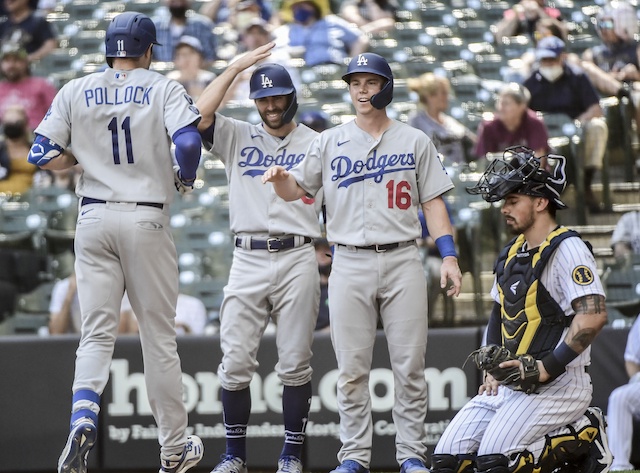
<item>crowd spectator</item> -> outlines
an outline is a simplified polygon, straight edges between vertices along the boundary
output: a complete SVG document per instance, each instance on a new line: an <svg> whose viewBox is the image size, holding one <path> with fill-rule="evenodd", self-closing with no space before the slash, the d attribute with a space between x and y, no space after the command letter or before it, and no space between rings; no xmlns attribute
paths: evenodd
<svg viewBox="0 0 640 473"><path fill-rule="evenodd" d="M607 413L609 444L613 457L613 463L609 471L623 471L636 469L631 462L631 458L634 420L640 416L640 316L633 323L628 336L624 354L625 369L629 379L628 383L613 390L609 397Z"/></svg>
<svg viewBox="0 0 640 473"><path fill-rule="evenodd" d="M23 47L28 54L28 60L31 62L39 60L51 53L57 46L56 32L52 24L47 21L45 16L40 13L30 4L30 0L4 0L4 5L7 15L0 20L0 41L5 42L17 43Z"/></svg>
<svg viewBox="0 0 640 473"><path fill-rule="evenodd" d="M240 35L240 44L238 53L231 63L247 52L252 51L268 43L273 40L273 36L271 32L271 25L259 18L255 18L247 25ZM249 80L256 67L265 62L265 60L261 60L255 65L241 71L227 91L221 106L223 106L230 101L240 104L253 105L253 101L248 99L250 91ZM287 48L283 46L276 45L271 51L271 54L266 61L283 65L288 71L296 90L301 90L301 79L297 69L291 66L291 57Z"/></svg>
<svg viewBox="0 0 640 473"><path fill-rule="evenodd" d="M409 116L408 124L425 132L431 139L441 155L445 165L457 164L461 165L472 160L471 150L477 141L477 135L452 117L445 113L449 108L449 97L451 86L449 80L445 77L428 72L416 78L409 78L407 84L410 90L418 94L419 98L419 108Z"/></svg>
<svg viewBox="0 0 640 473"><path fill-rule="evenodd" d="M599 93L606 96L630 96L635 110L635 122L640 124L640 91L636 87L640 80L640 43L636 38L638 31L638 21L636 8L627 2L620 0L614 0L603 7L596 17L596 31L602 43L587 50L582 55L583 60L582 66Z"/></svg>
<svg viewBox="0 0 640 473"><path fill-rule="evenodd" d="M202 45L204 61L208 64L216 60L216 38L213 31L214 23L205 16L190 10L192 4L192 0L165 0L165 4L168 10L168 15L164 14L160 17L154 20L157 31L157 39L160 44L156 44L153 49L154 58L159 61L169 62L173 60L176 47L182 36L189 36L197 38Z"/></svg>
<svg viewBox="0 0 640 473"><path fill-rule="evenodd" d="M81 314L76 281L75 273L72 274L66 278L57 281L53 288L49 309L50 313L49 326L49 334L53 335L71 333L80 334L81 330ZM138 333L138 326L126 292L122 300L118 330L118 334L134 333Z"/></svg>
<svg viewBox="0 0 640 473"><path fill-rule="evenodd" d="M203 15L209 18L216 24L220 24L227 23L236 27L240 30L251 20L255 17L259 17L268 22L271 18L272 14L272 2L268 0L211 0L203 3L199 11Z"/></svg>
<svg viewBox="0 0 640 473"><path fill-rule="evenodd" d="M204 68L203 48L201 42L197 38L190 36L182 36L176 45L173 62L176 69L167 73L167 77L176 80L184 86L188 94L195 100L215 77L214 73Z"/></svg>
<svg viewBox="0 0 640 473"><path fill-rule="evenodd" d="M27 192L32 186L33 180L37 167L27 161L27 159L33 138L31 131L28 126L26 110L21 105L13 105L5 110L2 117L3 135L0 141L0 192L5 193L19 194Z"/></svg>
<svg viewBox="0 0 640 473"><path fill-rule="evenodd" d="M584 170L585 203L592 213L600 211L600 204L593 193L592 184L595 173L601 169L607 145L608 129L600 103L598 94L585 72L577 66L566 61L565 43L554 35L540 40L536 48L536 55L539 65L524 82L531 95L530 107L534 110L551 114L561 114L579 122L584 131L582 147Z"/></svg>
<svg viewBox="0 0 640 473"><path fill-rule="evenodd" d="M205 305L199 298L185 294L179 293L177 301L175 323L177 335L203 335L205 332L205 327L207 323L207 311Z"/></svg>
<svg viewBox="0 0 640 473"><path fill-rule="evenodd" d="M546 5L545 0L521 0L510 9L508 9L504 12L503 19L498 22L495 29L495 39L499 43L506 37L521 35L525 35L529 36L531 40L535 40L535 32L537 23L544 18L549 18L553 20L558 28L566 31L566 26L562 20L561 12L556 8Z"/></svg>
<svg viewBox="0 0 640 473"><path fill-rule="evenodd" d="M617 260L626 260L632 254L640 255L640 211L632 211L624 214L618 221L611 237L611 246L613 250L614 256Z"/></svg>
<svg viewBox="0 0 640 473"><path fill-rule="evenodd" d="M0 71L3 77L0 81L0 116L4 115L4 111L9 107L16 105L20 105L26 110L28 118L28 126L32 130L41 122L50 106L57 91L55 87L45 78L32 76L30 72L30 66L26 50L17 44L13 43L4 43L0 51Z"/></svg>
<svg viewBox="0 0 640 473"><path fill-rule="evenodd" d="M473 154L479 158L485 157L487 153L500 153L508 147L520 145L533 149L536 156L540 157L546 154L549 148L547 143L548 139L548 133L545 125L529 107L531 97L529 91L524 87L516 83L509 83L502 87L499 92L494 116L491 120L483 121L478 128L478 138Z"/></svg>
<svg viewBox="0 0 640 473"><path fill-rule="evenodd" d="M299 113L299 122L307 126L313 130L320 133L330 127L330 122L327 114L320 110L308 110Z"/></svg>
<svg viewBox="0 0 640 473"><path fill-rule="evenodd" d="M319 0L293 0L290 5L293 21L277 28L274 32L277 44L287 46L292 57L303 57L307 66L313 66L323 64L343 64L346 58L356 56L368 49L368 37L355 26L350 24L342 18L333 14L325 14Z"/></svg>
<svg viewBox="0 0 640 473"><path fill-rule="evenodd" d="M390 30L395 27L396 17L395 12L400 8L397 0L346 0L341 3L339 15L347 21L356 25L362 31L367 34L373 34Z"/></svg>

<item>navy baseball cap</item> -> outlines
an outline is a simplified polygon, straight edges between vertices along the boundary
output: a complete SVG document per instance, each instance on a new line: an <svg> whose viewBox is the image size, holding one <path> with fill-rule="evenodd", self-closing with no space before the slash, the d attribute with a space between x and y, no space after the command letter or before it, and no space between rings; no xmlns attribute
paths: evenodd
<svg viewBox="0 0 640 473"><path fill-rule="evenodd" d="M555 36L548 36L543 38L537 43L536 50L536 57L538 60L548 58L556 58L560 56L565 50L565 43L559 38Z"/></svg>

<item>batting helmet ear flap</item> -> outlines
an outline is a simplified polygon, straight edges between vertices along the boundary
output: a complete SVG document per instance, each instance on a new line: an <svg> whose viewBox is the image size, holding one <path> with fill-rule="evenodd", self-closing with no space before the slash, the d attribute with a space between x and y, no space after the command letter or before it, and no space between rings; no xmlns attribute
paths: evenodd
<svg viewBox="0 0 640 473"><path fill-rule="evenodd" d="M291 77L288 72L282 65L269 63L261 65L255 69L250 78L250 93L249 98L253 100L271 96L286 95L290 96L290 101L287 109L283 114L282 119L284 123L288 123L293 120L298 108L297 95L296 90Z"/></svg>
<svg viewBox="0 0 640 473"><path fill-rule="evenodd" d="M392 102L394 84L393 75L390 67L387 61L380 55L373 53L363 53L351 59L346 73L341 78L348 83L350 82L350 76L355 73L371 73L382 77L387 80L381 91L371 97L370 101L373 107L377 109L383 109Z"/></svg>

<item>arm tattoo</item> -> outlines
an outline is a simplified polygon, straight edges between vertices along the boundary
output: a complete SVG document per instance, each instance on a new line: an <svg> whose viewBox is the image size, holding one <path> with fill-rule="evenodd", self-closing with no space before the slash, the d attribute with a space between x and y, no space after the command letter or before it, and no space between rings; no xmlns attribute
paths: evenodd
<svg viewBox="0 0 640 473"><path fill-rule="evenodd" d="M572 330L567 334L567 343L575 350L581 354L592 342L601 329L601 323L597 323L594 325L579 325ZM604 298L602 295L592 294L574 300L572 304L577 316L582 315L590 315L594 318L601 318L604 313L604 323L606 323L606 312Z"/></svg>

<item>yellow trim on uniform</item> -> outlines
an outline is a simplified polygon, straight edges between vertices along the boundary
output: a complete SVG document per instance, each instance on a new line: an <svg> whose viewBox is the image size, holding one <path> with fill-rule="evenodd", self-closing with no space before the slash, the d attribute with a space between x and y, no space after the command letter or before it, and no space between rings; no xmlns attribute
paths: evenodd
<svg viewBox="0 0 640 473"><path fill-rule="evenodd" d="M516 256L517 253L519 248L521 248L524 243L525 239L523 234L522 234L520 235L519 235L514 243L510 249L504 264L504 268L506 268L511 259Z"/></svg>
<svg viewBox="0 0 640 473"><path fill-rule="evenodd" d="M504 309L503 293L498 286L501 304L501 313L503 320L515 320L522 316L526 317L526 321L521 324L515 332L511 334L507 332L505 324L502 324L501 329L504 341L520 338L516 355L521 355L527 353L540 326L542 321L542 317L537 305L537 298L538 280L535 280L533 284L528 288L523 309L513 316L509 316Z"/></svg>
<svg viewBox="0 0 640 473"><path fill-rule="evenodd" d="M541 244L537 253L533 256L532 261L532 266L534 269L538 262L542 253L550 244L552 239L557 236L569 230L568 228L564 227L559 227L548 235L545 241Z"/></svg>

